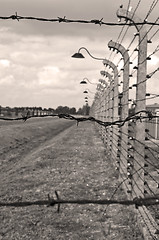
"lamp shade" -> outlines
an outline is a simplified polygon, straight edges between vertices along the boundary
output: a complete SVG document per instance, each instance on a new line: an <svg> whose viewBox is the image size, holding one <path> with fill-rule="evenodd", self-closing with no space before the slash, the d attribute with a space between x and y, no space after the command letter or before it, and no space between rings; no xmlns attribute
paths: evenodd
<svg viewBox="0 0 159 240"><path fill-rule="evenodd" d="M71 56L74 58L84 58L84 56L80 53L79 52L74 54Z"/></svg>
<svg viewBox="0 0 159 240"><path fill-rule="evenodd" d="M82 84L86 84L88 83L84 80L83 80L79 83Z"/></svg>

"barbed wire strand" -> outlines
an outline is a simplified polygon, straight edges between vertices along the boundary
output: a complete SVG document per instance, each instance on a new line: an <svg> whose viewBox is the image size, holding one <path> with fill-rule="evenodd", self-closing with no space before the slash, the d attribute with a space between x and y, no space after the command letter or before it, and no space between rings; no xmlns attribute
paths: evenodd
<svg viewBox="0 0 159 240"><path fill-rule="evenodd" d="M38 118L55 117L62 118L66 119L73 120L77 121L77 125L79 122L90 121L95 122L101 125L106 126L119 125L119 127L123 126L125 123L131 120L136 120L148 119L159 118L159 116L153 115L150 111L144 110L142 110L135 113L130 116L129 116L123 120L118 120L110 122L105 122L101 120L97 119L93 117L76 117L69 114L52 114L40 115L36 115L30 116L27 112L27 114L21 117L16 118L0 117L0 120L9 121L19 121L21 120L25 122L26 121L29 119L34 118ZM146 116L142 116L141 113L144 113L148 115Z"/></svg>
<svg viewBox="0 0 159 240"><path fill-rule="evenodd" d="M134 26L134 24L132 23L124 23L106 22L102 21L103 19L102 17L100 20L96 19L90 20L67 19L66 16L62 17L52 18L34 17L30 16L21 16L17 14L17 11L16 13L10 16L0 16L0 19L3 20L19 20L17 21L24 20L35 20L39 21L48 22L69 23L81 23L92 24L96 24L102 26L100 25L115 26L122 26L126 24L126 25L130 26ZM158 26L159 25L158 23L150 22L147 21L147 22L134 23L137 25L154 25Z"/></svg>

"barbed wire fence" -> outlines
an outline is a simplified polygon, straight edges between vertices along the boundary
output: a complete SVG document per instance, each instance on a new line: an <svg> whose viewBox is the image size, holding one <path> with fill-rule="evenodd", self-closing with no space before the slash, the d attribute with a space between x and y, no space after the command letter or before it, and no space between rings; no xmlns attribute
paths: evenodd
<svg viewBox="0 0 159 240"><path fill-rule="evenodd" d="M120 42L119 39L123 33L124 25L116 42L110 41L107 46L112 50L108 60L104 60L103 62L105 69L101 71L101 76L108 78L107 84L108 84L103 92L103 89L99 90L93 103L91 113L97 119L113 122L109 126L105 126L99 127L99 131L109 154L110 154L115 167L119 172L119 177L121 184L117 187L123 187L129 200L135 197L159 196L159 167L158 162L159 146L158 141L155 141L152 133L152 129L158 126L158 120L154 120L153 117L158 118L158 113L151 111L147 112L146 102L152 99L156 99L158 94L146 92L146 85L155 75L159 70L159 68L154 69L151 73L147 74L147 61L151 61L151 57L158 52L158 44L152 53L147 56L147 43L151 43L152 38L158 33L157 29L148 40L148 35L152 30L152 26L147 30L142 24L139 28L135 23L141 21L136 15L134 10L133 13L123 9L118 9L117 16L124 19L124 20L133 22L137 32L133 37L128 48L124 48L121 44L128 30L129 26L128 26ZM159 208L153 206L149 207L141 206L136 211L139 223L142 229L146 228L146 233L143 229L145 239L158 239L159 229L158 221L159 217ZM114 67L112 67L111 57L114 61L113 51L117 56L120 52L121 57L116 66L117 70L114 73ZM139 36L139 40L135 49L129 55L129 49L137 35ZM138 62L130 72L130 67L136 57L138 58ZM130 80L136 72L136 82L132 84ZM119 71L117 67L123 59L123 66ZM134 98L130 100L130 91L134 90ZM131 61L130 59L135 52L137 52L137 56ZM136 117L147 118L145 119L129 119L134 116ZM152 6L145 19L148 17L153 9L153 4ZM119 125L113 123L123 121L123 124ZM110 72L110 69L113 70L113 78ZM112 194L113 198L118 189ZM158 1L154 2L154 8ZM154 21L157 22L158 18ZM121 80L121 74L123 79Z"/></svg>
<svg viewBox="0 0 159 240"><path fill-rule="evenodd" d="M0 17L1 20L29 20L64 23L81 23L111 26L122 26L122 28L116 42L110 41L108 47L112 50L108 60L102 61L106 70L108 66L113 72L113 77L108 71L101 71L102 76L108 78L107 87L98 90L91 108L90 117L76 117L69 114L57 114L35 115L33 116L28 113L17 118L10 118L0 117L1 121L26 121L32 118L57 117L76 121L78 126L79 122L90 121L96 123L108 153L110 155L115 167L119 172L119 177L120 183L115 190L110 199L100 200L90 200L86 199L80 200L61 199L55 190L56 199L52 198L48 195L48 200L31 202L5 203L0 203L0 206L13 206L18 207L34 205L44 205L53 206L58 205L58 212L61 204L98 204L107 205L106 211L110 204L119 204L131 206L135 206L134 210L138 217L138 221L144 231L145 239L158 239L159 229L158 221L159 217L159 166L158 162L159 152L159 142L154 140L154 136L152 136L151 129L159 125L159 117L156 113L146 109L146 101L150 99L159 97L159 94L146 92L146 84L159 71L159 67L147 74L147 60L151 60L151 57L159 51L159 45L155 47L152 53L147 56L147 43L151 43L152 39L158 34L158 29L148 38L148 33L151 33L152 28L159 25L158 18L153 22L147 20L149 16L158 3L158 0L153 1L148 12L143 21L136 17L136 12L142 0L139 0L134 12L129 12L130 0L125 12L121 5L117 16L125 19L125 23L112 23L104 22L102 17L100 20L72 20L62 17L48 19L43 18L19 16L17 13L7 17ZM127 49L123 47L122 43L130 27L136 27L137 32L133 37ZM127 200L116 200L114 197L121 186L127 194ZM113 64L114 56L111 61L113 50L116 55L121 54L122 58L118 61L117 65ZM139 35L139 40L135 49L129 55L128 50ZM130 66L137 57L138 61L130 73ZM137 79L136 83L131 83L130 78L137 74ZM130 91L133 89L136 95L134 99L130 99ZM119 70L118 67L121 60L125 60L123 68ZM149 31L145 30L145 25L150 26ZM132 59L132 63L130 59L136 52L138 54ZM125 33L123 29L127 26ZM123 78L120 82L121 75Z"/></svg>

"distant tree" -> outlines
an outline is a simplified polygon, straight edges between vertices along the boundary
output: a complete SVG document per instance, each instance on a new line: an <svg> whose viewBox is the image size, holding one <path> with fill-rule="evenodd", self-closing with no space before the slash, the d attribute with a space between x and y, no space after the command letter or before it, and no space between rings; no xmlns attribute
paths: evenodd
<svg viewBox="0 0 159 240"><path fill-rule="evenodd" d="M68 108L70 107L64 106L63 109L63 113L65 114L69 114L70 109Z"/></svg>
<svg viewBox="0 0 159 240"><path fill-rule="evenodd" d="M69 109L69 113L72 114L76 114L76 108L73 107Z"/></svg>
<svg viewBox="0 0 159 240"><path fill-rule="evenodd" d="M77 112L77 114L82 115L83 114L82 109L83 108L79 108Z"/></svg>
<svg viewBox="0 0 159 240"><path fill-rule="evenodd" d="M6 107L7 113L7 115L9 116L13 115L11 113L12 109L8 106Z"/></svg>
<svg viewBox="0 0 159 240"><path fill-rule="evenodd" d="M52 108L48 108L49 115L50 114L56 113L54 112L56 111Z"/></svg>
<svg viewBox="0 0 159 240"><path fill-rule="evenodd" d="M83 109L84 115L89 115L90 110L90 106L88 104L87 102L87 104L83 106Z"/></svg>
<svg viewBox="0 0 159 240"><path fill-rule="evenodd" d="M90 107L88 104L88 102L85 106L84 104L83 107L78 109L77 114L82 115L89 115Z"/></svg>
<svg viewBox="0 0 159 240"><path fill-rule="evenodd" d="M57 114L62 113L63 113L63 107L62 106L58 106L55 111L56 111Z"/></svg>
<svg viewBox="0 0 159 240"><path fill-rule="evenodd" d="M65 106L58 106L55 111L56 111L57 114L63 113L64 114L69 114L70 112L70 111L69 107Z"/></svg>

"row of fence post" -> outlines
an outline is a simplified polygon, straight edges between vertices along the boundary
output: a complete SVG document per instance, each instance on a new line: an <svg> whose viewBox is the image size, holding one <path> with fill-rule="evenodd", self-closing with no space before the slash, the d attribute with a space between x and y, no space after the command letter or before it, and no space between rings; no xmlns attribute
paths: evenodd
<svg viewBox="0 0 159 240"><path fill-rule="evenodd" d="M144 197L145 180L144 178L146 174L145 165L145 146L144 144L146 135L145 130L145 121L130 121L124 123L124 125L120 127L116 125L105 127L98 127L106 147L107 153L111 155L111 158L115 166L119 171L120 181L123 182L123 187L129 199L137 197ZM91 108L91 115L102 121L109 122L113 122L126 119L129 115L129 105L130 101L129 96L129 80L131 76L130 73L130 59L128 51L121 44L111 41L107 44L109 48L120 53L124 63L123 70L123 78L121 84L119 84L119 75L117 67L114 63L107 59L103 60L103 65L112 69L113 75L106 71L100 71L101 75L107 79L107 86L104 90L99 88ZM136 67L137 71L137 80L135 85L136 91L134 114L145 110L146 106L146 102L145 98L146 94L147 62L147 36L146 27L143 25L135 25L136 22L140 23L141 19L134 14L121 8L117 12L117 16L133 23L137 30L136 36L139 36L138 51L138 63ZM140 208L140 211L137 212L140 223L144 221L147 223L149 214L146 209ZM148 225L150 229L145 233L145 239L152 239L152 234L154 234L156 224L149 221ZM122 85L122 89L119 93L119 85Z"/></svg>

